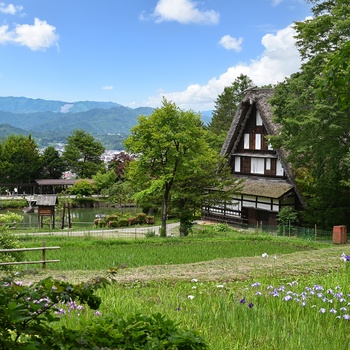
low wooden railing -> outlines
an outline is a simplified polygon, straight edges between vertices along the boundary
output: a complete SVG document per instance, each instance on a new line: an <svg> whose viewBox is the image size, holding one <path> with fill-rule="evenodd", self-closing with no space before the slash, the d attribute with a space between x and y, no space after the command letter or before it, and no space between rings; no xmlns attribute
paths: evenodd
<svg viewBox="0 0 350 350"><path fill-rule="evenodd" d="M42 264L42 268L46 270L46 263L53 263L60 262L60 260L47 260L46 257L46 252L47 250L51 250L60 249L60 246L46 247L45 242L43 242L43 246L42 247L26 248L6 249L0 249L0 253L13 252L31 251L35 251L42 250L42 260L36 261L13 262L0 262L0 265L11 265L32 264Z"/></svg>

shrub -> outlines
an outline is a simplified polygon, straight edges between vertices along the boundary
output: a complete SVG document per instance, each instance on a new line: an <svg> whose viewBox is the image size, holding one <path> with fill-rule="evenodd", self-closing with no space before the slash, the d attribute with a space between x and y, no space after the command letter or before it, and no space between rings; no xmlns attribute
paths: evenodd
<svg viewBox="0 0 350 350"><path fill-rule="evenodd" d="M111 215L107 215L106 218L107 221L118 221L119 217L119 215L117 214L113 214Z"/></svg>
<svg viewBox="0 0 350 350"><path fill-rule="evenodd" d="M118 220L118 226L123 227L125 227L129 225L129 220L125 218L122 218Z"/></svg>
<svg viewBox="0 0 350 350"><path fill-rule="evenodd" d="M230 231L231 228L226 224L224 223L221 223L217 224L213 226L213 230L216 232L225 232Z"/></svg>
<svg viewBox="0 0 350 350"><path fill-rule="evenodd" d="M154 216L147 216L146 219L146 223L151 225L152 224L156 223L155 222L155 220Z"/></svg>
<svg viewBox="0 0 350 350"><path fill-rule="evenodd" d="M137 224L136 223L136 218L134 217L130 217L128 221L129 221L129 226Z"/></svg>
<svg viewBox="0 0 350 350"><path fill-rule="evenodd" d="M139 224L145 224L147 219L146 220L147 216L147 215L143 213L138 213L136 216L136 223Z"/></svg>
<svg viewBox="0 0 350 350"><path fill-rule="evenodd" d="M96 349L159 349L177 349L181 350L192 349L209 349L206 343L195 331L186 331L179 329L177 325L172 321L157 313L149 316L137 314L124 317L113 315L109 315L105 317L95 318L90 326L77 330L70 330L66 329L63 335L65 344L69 343L75 349L80 349L83 343L85 348Z"/></svg>
<svg viewBox="0 0 350 350"><path fill-rule="evenodd" d="M1 200L0 207L1 209L14 208L22 208L28 205L28 204L27 200L23 199L3 199L5 200Z"/></svg>
<svg viewBox="0 0 350 350"><path fill-rule="evenodd" d="M106 226L107 222L106 219L102 218L98 218L100 219L95 219L94 222L94 226L97 227L101 228Z"/></svg>
<svg viewBox="0 0 350 350"><path fill-rule="evenodd" d="M69 344L62 343L61 339L64 338L59 330L52 327L52 323L60 319L56 314L61 313L60 304L71 301L78 301L82 304L87 304L90 308L96 309L100 306L101 299L93 293L97 288L105 285L109 281L100 278L83 284L75 285L55 280L50 277L42 280L29 286L25 286L22 282L15 281L14 275L4 277L0 281L0 349L56 349L71 348Z"/></svg>
<svg viewBox="0 0 350 350"><path fill-rule="evenodd" d="M9 212L5 214L0 214L0 249L13 249L20 248L20 245L18 241L9 231L8 226L13 223L22 220L22 218L20 215ZM5 253L0 253L0 262L16 262L24 260L24 252L7 252ZM0 270L9 270L13 269L13 265L0 265Z"/></svg>
<svg viewBox="0 0 350 350"><path fill-rule="evenodd" d="M1 227L0 230L0 249L14 249L19 248L21 247L19 243L16 238L3 227ZM0 253L0 261L3 262L14 262L23 261L24 259L24 252L8 252L4 253ZM4 270L7 271L12 270L14 266L12 265L0 265L0 270Z"/></svg>
<svg viewBox="0 0 350 350"><path fill-rule="evenodd" d="M147 230L146 234L145 232L145 237L148 238L153 238L157 235L155 235L155 231L153 230Z"/></svg>
<svg viewBox="0 0 350 350"><path fill-rule="evenodd" d="M108 224L107 224L109 228L115 228L119 226L119 221L108 221Z"/></svg>

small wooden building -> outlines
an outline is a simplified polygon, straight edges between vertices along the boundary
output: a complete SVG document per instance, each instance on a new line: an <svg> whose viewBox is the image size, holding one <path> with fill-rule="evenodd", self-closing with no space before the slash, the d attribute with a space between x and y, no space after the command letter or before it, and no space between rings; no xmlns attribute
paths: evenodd
<svg viewBox="0 0 350 350"><path fill-rule="evenodd" d="M39 228L43 228L43 223L44 217L49 217L50 219L50 228L55 228L55 207L58 203L58 197L54 195L38 195L36 202L36 204L38 207L38 222Z"/></svg>
<svg viewBox="0 0 350 350"><path fill-rule="evenodd" d="M78 180L76 179L37 179L36 182L39 189L39 193L42 194L53 194L61 192L74 185Z"/></svg>

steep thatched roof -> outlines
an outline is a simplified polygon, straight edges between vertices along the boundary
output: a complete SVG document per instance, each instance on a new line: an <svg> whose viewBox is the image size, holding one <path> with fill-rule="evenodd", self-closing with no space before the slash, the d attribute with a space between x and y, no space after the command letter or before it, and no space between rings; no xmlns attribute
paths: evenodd
<svg viewBox="0 0 350 350"><path fill-rule="evenodd" d="M272 89L263 89L253 88L248 90L247 90L243 97L242 101L236 113L221 151L221 155L225 156L234 153L243 134L243 130L250 115L254 102L260 114L268 133L274 136L278 131L280 126L273 122L271 106L267 101L272 97L274 90Z"/></svg>
<svg viewBox="0 0 350 350"><path fill-rule="evenodd" d="M265 127L269 135L277 135L280 129L280 125L273 121L273 115L271 106L269 100L273 95L274 91L273 89L263 88L253 88L247 90L244 95L233 120L227 136L220 153L223 156L228 157L228 162L231 163L231 158L236 152L239 143L243 136L243 131L248 120L255 105L257 112L258 110ZM277 156L281 162L288 179L285 189L289 186L294 188L301 202L305 204L298 190L290 167L286 159L287 153L281 149L276 149ZM249 183L247 187L257 186L256 180L255 183ZM262 188L258 186L255 192ZM270 187L269 192L273 191ZM273 185L277 185L274 182Z"/></svg>

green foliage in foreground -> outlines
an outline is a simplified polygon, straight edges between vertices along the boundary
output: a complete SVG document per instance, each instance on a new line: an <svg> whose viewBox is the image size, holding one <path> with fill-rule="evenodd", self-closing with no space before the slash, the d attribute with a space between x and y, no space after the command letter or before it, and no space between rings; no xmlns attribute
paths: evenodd
<svg viewBox="0 0 350 350"><path fill-rule="evenodd" d="M101 305L101 299L95 294L95 290L100 287L105 287L108 282L104 279L98 279L94 281L78 285L74 285L49 278L28 286L17 280L12 275L0 280L1 287L0 292L0 347L5 350L26 349L58 350L63 349L150 349L207 349L207 345L195 332L178 329L176 324L158 313L150 316L134 315L123 317L111 313L105 317L97 317L98 313L95 314L95 318L91 320L81 319L72 327L54 327L54 323L60 320L59 315L64 314L67 308L80 310L84 309L83 304L87 304L90 308L96 310Z"/></svg>
<svg viewBox="0 0 350 350"><path fill-rule="evenodd" d="M0 214L0 249L13 249L20 248L20 245L18 241L9 231L8 227L14 223L21 220L21 216L16 214L7 212L6 214ZM23 252L0 252L0 262L12 262L23 261L24 256ZM0 265L0 270L11 270L12 265Z"/></svg>
<svg viewBox="0 0 350 350"><path fill-rule="evenodd" d="M105 284L105 281L101 280L93 284L89 284L73 286L71 284L48 278L26 287L22 282L16 281L13 275L2 278L0 293L0 341L1 349L59 349L59 334L49 325L60 319L54 314L60 311L58 304L65 303L71 301L78 301L89 306L94 309L98 308L101 302L99 297L94 294L94 290L101 284Z"/></svg>

